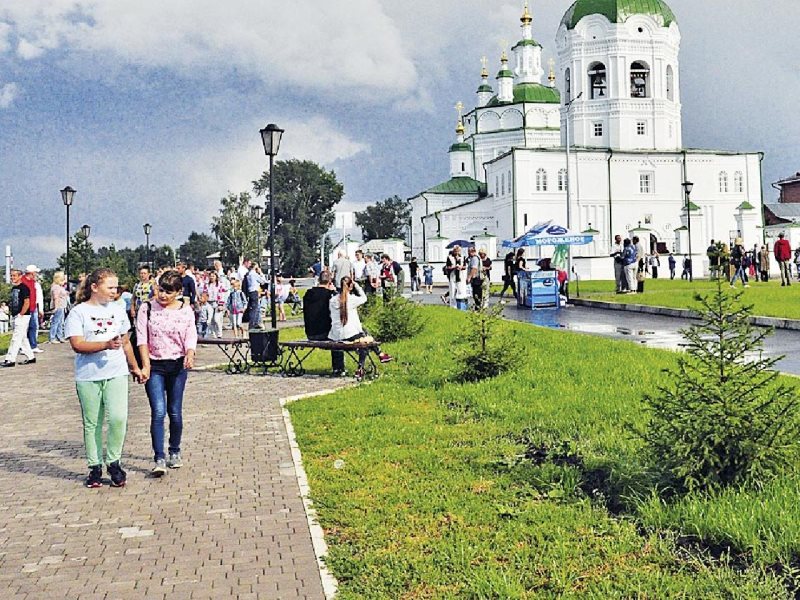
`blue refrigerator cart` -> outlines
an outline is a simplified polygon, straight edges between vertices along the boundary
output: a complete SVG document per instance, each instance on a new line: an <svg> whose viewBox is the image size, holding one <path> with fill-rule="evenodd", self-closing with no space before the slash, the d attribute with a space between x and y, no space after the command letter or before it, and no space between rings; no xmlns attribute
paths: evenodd
<svg viewBox="0 0 800 600"><path fill-rule="evenodd" d="M556 271L550 270L546 271L518 271L518 305L533 309L540 308L560 308L559 288Z"/></svg>

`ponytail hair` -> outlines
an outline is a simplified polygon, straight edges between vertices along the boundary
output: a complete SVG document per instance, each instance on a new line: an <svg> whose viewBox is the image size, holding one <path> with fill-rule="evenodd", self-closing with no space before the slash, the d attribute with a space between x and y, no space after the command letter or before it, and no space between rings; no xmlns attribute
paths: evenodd
<svg viewBox="0 0 800 600"><path fill-rule="evenodd" d="M92 292L92 286L100 283L105 279L109 277L117 277L116 273L112 270L108 268L98 268L93 271L83 280L76 293L76 304L82 303L87 301L91 298Z"/></svg>
<svg viewBox="0 0 800 600"><path fill-rule="evenodd" d="M350 276L346 276L341 279L340 306L339 310L340 312L340 321L343 326L347 324L348 318L347 301L349 296L352 279Z"/></svg>

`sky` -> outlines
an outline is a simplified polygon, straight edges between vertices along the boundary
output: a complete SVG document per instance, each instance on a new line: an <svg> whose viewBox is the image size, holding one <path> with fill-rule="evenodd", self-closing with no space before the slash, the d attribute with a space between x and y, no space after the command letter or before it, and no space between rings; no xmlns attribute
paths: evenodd
<svg viewBox="0 0 800 600"><path fill-rule="evenodd" d="M278 158L312 160L335 172L346 188L342 208L353 211L395 194L405 198L449 178L448 149L454 138L456 102L474 107L482 56L488 56L490 73L496 72L503 43L518 40L523 0L406 0L401 2L382 0L169 0L4 0L0 5L0 245L12 244L16 265L53 266L65 247L65 210L58 190L68 185L78 190L71 211L71 234L87 222L94 245L136 246L144 242L143 223L152 223L151 243L180 245L191 231L207 232L223 195L248 190L268 165L258 131L269 122L286 129ZM695 148L764 152L764 199L773 202L777 194L769 184L800 171L800 120L797 107L800 96L800 3L796 0L668 0L682 33L680 60L684 146ZM555 30L572 0L531 0L534 36L543 46L544 65L553 54Z"/></svg>

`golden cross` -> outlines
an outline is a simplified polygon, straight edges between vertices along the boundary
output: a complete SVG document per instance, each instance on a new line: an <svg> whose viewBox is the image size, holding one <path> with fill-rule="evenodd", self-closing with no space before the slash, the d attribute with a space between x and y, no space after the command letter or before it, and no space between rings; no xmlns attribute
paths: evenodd
<svg viewBox="0 0 800 600"><path fill-rule="evenodd" d="M455 108L458 114L459 120L461 120L462 115L462 111L464 107L463 103L460 101L455 105L454 109Z"/></svg>

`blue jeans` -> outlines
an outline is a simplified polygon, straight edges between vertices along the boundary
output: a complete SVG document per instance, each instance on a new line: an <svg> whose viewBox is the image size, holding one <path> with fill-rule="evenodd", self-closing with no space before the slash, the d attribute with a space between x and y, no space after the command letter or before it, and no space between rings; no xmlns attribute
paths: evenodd
<svg viewBox="0 0 800 600"><path fill-rule="evenodd" d="M248 306L249 320L248 324L250 329L259 328L260 326L260 317L259 294L257 291L248 293Z"/></svg>
<svg viewBox="0 0 800 600"><path fill-rule="evenodd" d="M31 349L35 349L38 345L37 337L38 333L38 327L39 323L38 310L34 309L29 316L31 316L27 333L28 339Z"/></svg>
<svg viewBox="0 0 800 600"><path fill-rule="evenodd" d="M58 340L59 341L64 341L64 333L65 311L64 307L56 310L51 317L50 325L49 340L51 342Z"/></svg>
<svg viewBox="0 0 800 600"><path fill-rule="evenodd" d="M164 459L164 420L165 414L169 414L169 450L170 454L180 452L180 448L182 433L182 404L187 375L187 371L183 366L183 358L171 360L152 360L150 377L145 385L151 409L151 438L154 455L154 460Z"/></svg>

